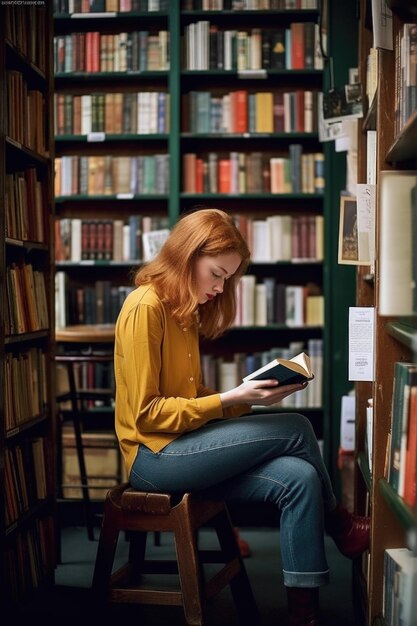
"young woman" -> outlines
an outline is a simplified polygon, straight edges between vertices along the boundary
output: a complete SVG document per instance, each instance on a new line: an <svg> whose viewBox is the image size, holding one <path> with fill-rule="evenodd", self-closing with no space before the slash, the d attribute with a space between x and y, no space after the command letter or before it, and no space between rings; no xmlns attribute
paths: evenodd
<svg viewBox="0 0 417 626"><path fill-rule="evenodd" d="M324 546L324 529L331 535L344 555L354 559L369 546L369 520L351 515L337 503L312 427L305 417L294 413L251 415L253 405L269 406L305 387L307 383L281 386L274 380L246 382L223 393L204 387L200 368L199 335L212 339L221 335L235 320L237 283L248 267L250 257L246 243L227 213L214 209L202 209L185 216L177 223L157 257L139 270L135 280L137 288L126 299L116 325L115 356L116 402L116 430L132 486L138 490L178 492L197 491L229 501L271 501L280 510L280 539L284 581L287 591L291 625L319 625L318 588L328 582L329 575Z"/></svg>

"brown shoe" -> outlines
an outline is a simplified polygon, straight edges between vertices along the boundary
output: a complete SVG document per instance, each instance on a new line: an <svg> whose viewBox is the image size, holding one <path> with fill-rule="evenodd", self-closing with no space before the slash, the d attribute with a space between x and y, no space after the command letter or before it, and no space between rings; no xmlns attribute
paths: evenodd
<svg viewBox="0 0 417 626"><path fill-rule="evenodd" d="M319 613L319 588L304 588L286 587L287 593L289 620L289 626L321 626L321 623Z"/></svg>
<svg viewBox="0 0 417 626"><path fill-rule="evenodd" d="M341 553L348 558L353 559L358 557L369 548L370 538L370 518L355 515L349 512L341 505L337 504L336 508L331 512L326 515L325 527L328 534L332 537Z"/></svg>

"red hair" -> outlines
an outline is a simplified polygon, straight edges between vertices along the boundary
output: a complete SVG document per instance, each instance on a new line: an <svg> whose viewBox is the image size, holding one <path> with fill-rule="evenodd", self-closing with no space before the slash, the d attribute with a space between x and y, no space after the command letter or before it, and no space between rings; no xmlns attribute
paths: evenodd
<svg viewBox="0 0 417 626"><path fill-rule="evenodd" d="M199 312L200 332L204 337L212 339L220 335L232 325L236 314L236 289L238 281L246 271L250 260L250 254L247 244L230 216L222 210L207 208L187 213L177 222L156 258L139 269L135 277L136 286L152 283L160 299L165 303L174 319L183 324L190 325L195 323L195 313ZM212 257L229 253L238 253L242 260L235 274L225 281L223 294L199 307L194 274L195 260L204 255Z"/></svg>

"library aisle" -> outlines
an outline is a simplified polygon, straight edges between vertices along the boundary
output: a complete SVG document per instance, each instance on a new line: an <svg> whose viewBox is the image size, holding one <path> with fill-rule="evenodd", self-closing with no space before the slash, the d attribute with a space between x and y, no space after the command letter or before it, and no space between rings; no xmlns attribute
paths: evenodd
<svg viewBox="0 0 417 626"><path fill-rule="evenodd" d="M19 624L35 619L44 625L79 626L98 622L100 616L91 604L91 582L97 545L97 541L89 542L84 527L68 527L63 529L62 542L62 561L56 571L56 587L52 596L48 595L45 601L39 600L35 606L22 607ZM279 531L269 528L241 528L241 534L250 544L252 555L245 563L260 613L262 626L285 625L287 618L285 590L282 581L279 548ZM339 554L331 539L326 537L326 547L331 576L331 584L321 589L323 626L355 626L351 595L351 562ZM107 623L114 618L114 623L138 623L148 626L183 626L184 622L181 607L142 607L117 605L106 612ZM207 626L238 626L230 591L226 590L209 602ZM169 558L173 548L169 535L162 533L161 546L149 548L161 558ZM212 535L210 530L204 530L200 537L202 547L211 548ZM127 550L127 543L121 540L118 547L120 564Z"/></svg>

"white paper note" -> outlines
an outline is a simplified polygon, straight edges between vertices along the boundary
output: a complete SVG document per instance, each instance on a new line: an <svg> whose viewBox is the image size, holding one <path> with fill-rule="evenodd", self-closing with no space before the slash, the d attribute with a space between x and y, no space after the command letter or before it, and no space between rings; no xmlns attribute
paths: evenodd
<svg viewBox="0 0 417 626"><path fill-rule="evenodd" d="M375 311L374 307L349 307L349 381L374 381L374 337Z"/></svg>

